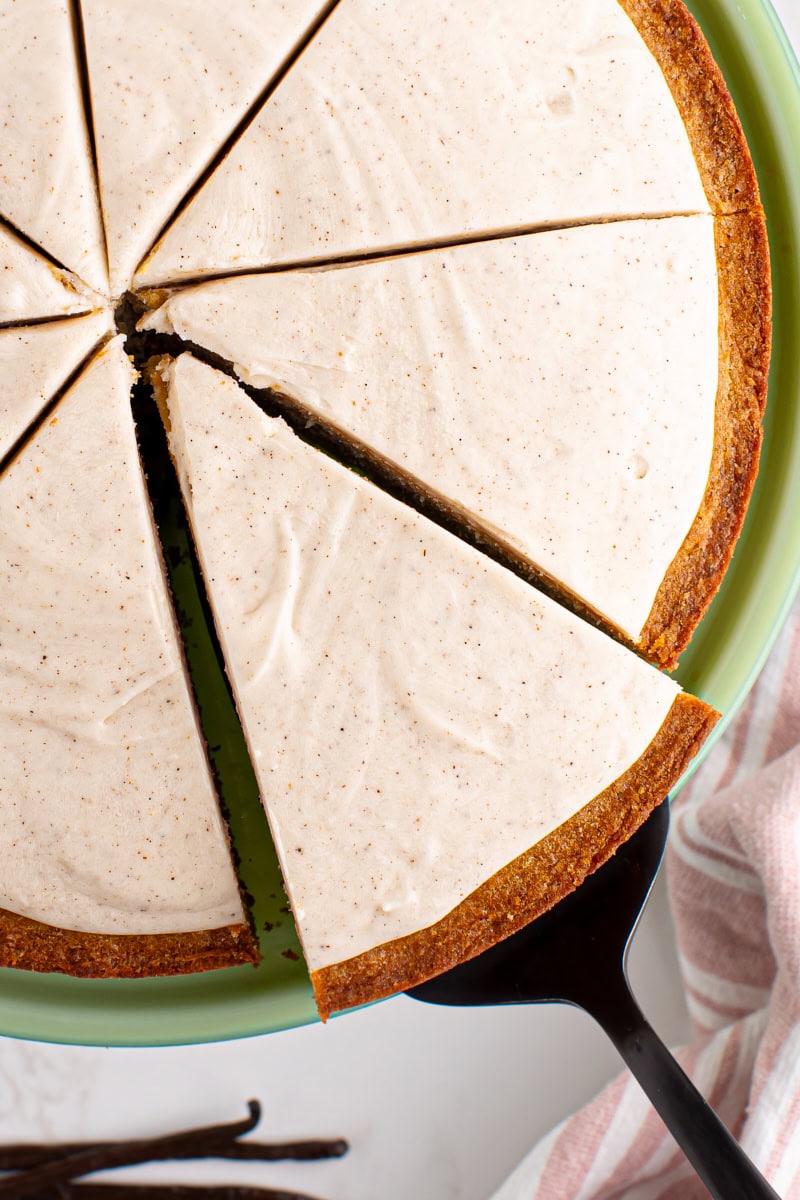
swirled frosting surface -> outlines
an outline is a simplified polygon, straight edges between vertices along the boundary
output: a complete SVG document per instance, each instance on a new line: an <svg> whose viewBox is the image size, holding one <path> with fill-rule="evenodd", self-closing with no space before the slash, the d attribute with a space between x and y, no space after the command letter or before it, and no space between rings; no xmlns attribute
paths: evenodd
<svg viewBox="0 0 800 1200"><path fill-rule="evenodd" d="M59 927L109 933L160 933L212 928L243 920L240 898L190 697L154 538L129 405L132 371L118 338L100 353L0 480L0 575L3 599L0 616L0 738L4 751L0 796L0 907Z"/></svg>

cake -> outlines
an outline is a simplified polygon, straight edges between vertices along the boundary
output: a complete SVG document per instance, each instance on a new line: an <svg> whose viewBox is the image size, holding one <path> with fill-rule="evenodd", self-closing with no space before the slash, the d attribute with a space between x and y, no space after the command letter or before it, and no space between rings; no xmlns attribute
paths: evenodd
<svg viewBox="0 0 800 1200"><path fill-rule="evenodd" d="M195 297L190 287L151 320L237 364L244 380L270 386L405 477L414 490L475 526L480 537L521 561L540 583L572 594L575 603L662 666L673 668L725 573L757 467L765 398L769 317L766 238L755 178L724 84L682 4L579 0L565 20L562 0L440 8L354 0L337 6L312 43L149 255L135 279L144 286L259 269L248 281L224 279ZM682 400L691 430L674 421L670 446L659 418L662 384L674 409ZM514 120L486 121L487 105L501 112L513 89ZM684 379L676 378L693 344L708 356L700 372L690 358ZM629 575L639 594L619 603L620 570ZM590 390L572 361L576 346L592 370ZM559 443L574 421L579 454ZM570 413L553 428L552 414L567 398ZM508 462L506 438L520 442L514 465ZM635 333L649 323L656 340L637 341ZM681 294L679 302L661 290L669 281ZM666 311L683 329L658 324ZM647 406L636 440L641 393ZM691 471L689 489L674 475ZM525 370L506 382L521 357ZM498 307L503 286L514 297Z"/></svg>
<svg viewBox="0 0 800 1200"><path fill-rule="evenodd" d="M730 99L697 28L678 0L588 0L451 4L232 0L224 12L184 0L141 0L133 23L125 0L37 0L0 4L0 267L12 286L0 301L0 463L6 591L2 704L5 845L0 964L101 975L173 973L251 961L256 954L211 776L158 545L128 402L134 376L157 393L192 523L203 580L322 1015L406 987L475 953L553 904L628 837L677 780L716 717L647 662L673 667L720 581L740 529L758 463L769 341L769 258L755 177ZM373 800L377 789L452 851L452 870L394 821L388 841ZM476 847L462 797L498 791L514 775L509 808L487 807L487 836ZM340 724L332 699L348 689L357 667L370 698L369 720ZM315 825L337 787L363 815ZM423 735L408 714L426 687L436 687ZM347 870L313 893L331 844ZM358 874L359 849L384 837L377 868ZM524 789L537 768L545 798L527 805ZM325 777L310 785L315 748L326 746ZM367 774L361 764L372 727L381 727ZM432 596L448 619L417 621ZM457 703L468 737L441 717ZM521 740L535 694L538 732ZM294 807L317 832L299 840ZM323 546L331 595L318 582Z"/></svg>

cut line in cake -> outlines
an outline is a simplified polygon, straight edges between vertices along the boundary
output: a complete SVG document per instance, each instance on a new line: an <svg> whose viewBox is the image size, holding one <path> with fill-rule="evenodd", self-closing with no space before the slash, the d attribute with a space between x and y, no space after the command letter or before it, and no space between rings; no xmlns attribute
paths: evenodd
<svg viewBox="0 0 800 1200"><path fill-rule="evenodd" d="M417 241L408 244L388 245L369 251L268 263L260 266L232 267L218 271L200 271L196 274L187 273L173 279L165 279L135 288L131 294L140 297L146 308L156 307L167 297L198 285L242 276L271 275L301 271L315 272L372 262L378 262L488 242L496 242L542 234L562 232L593 226L623 224L633 222L666 220L676 217L709 216L706 210L680 212L657 212L611 216L592 215L582 218L493 229L484 229L451 237Z"/></svg>
<svg viewBox="0 0 800 1200"><path fill-rule="evenodd" d="M103 207L100 180L98 154L98 140L95 125L95 112L92 100L87 57L86 28L84 14L85 0L69 0L73 38L83 113L86 125L88 146L100 220L100 226L102 237L102 250L105 267L105 277L111 284L108 231ZM117 88L121 88L126 95L125 82L117 80ZM139 8L137 4L137 20L139 13Z"/></svg>

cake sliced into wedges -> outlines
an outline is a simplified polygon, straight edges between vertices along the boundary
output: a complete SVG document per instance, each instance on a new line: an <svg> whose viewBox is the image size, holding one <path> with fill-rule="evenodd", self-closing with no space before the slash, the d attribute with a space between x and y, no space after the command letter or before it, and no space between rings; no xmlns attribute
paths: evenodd
<svg viewBox="0 0 800 1200"><path fill-rule="evenodd" d="M645 215L717 211L720 204L746 207L755 191L752 170L727 93L701 36L682 4L652 0L535 0L474 0L468 5L446 0L433 6L396 1L342 0L208 180L142 264L136 282L149 287L194 275L355 255L510 230ZM725 183L718 196L720 158L730 162ZM671 70L681 103L680 111L663 71Z"/></svg>
<svg viewBox="0 0 800 1200"><path fill-rule="evenodd" d="M130 0L81 0L98 162L99 187L108 246L111 294L124 292L140 259L150 248L170 216L280 68L282 63L315 23L324 4L319 0L227 0L223 10L191 0L137 0L133 22Z"/></svg>
<svg viewBox="0 0 800 1200"><path fill-rule="evenodd" d="M101 311L64 319L44 322L31 326L0 329L0 461L6 455L44 408L104 337L111 337L109 313Z"/></svg>
<svg viewBox="0 0 800 1200"><path fill-rule="evenodd" d="M766 379L768 305L763 304L766 249L760 223L745 215L717 218L699 216L617 222L486 241L327 268L246 275L181 289L144 322L150 328L176 333L230 362L246 383L276 390L305 416L329 425L444 508L612 627L654 660L672 667L711 598L733 550L757 467Z"/></svg>
<svg viewBox="0 0 800 1200"><path fill-rule="evenodd" d="M4 132L0 146L0 216L39 246L58 263L72 271L95 291L107 288L106 253L81 84L74 19L79 6L68 0L4 0L0 7L0 128Z"/></svg>
<svg viewBox="0 0 800 1200"><path fill-rule="evenodd" d="M0 568L3 602L0 612L0 736L4 750L0 808L0 964L84 976L133 976L183 973L254 960L255 953L191 697L164 579L139 463L129 397L133 373L118 337L97 355L0 478Z"/></svg>
<svg viewBox="0 0 800 1200"><path fill-rule="evenodd" d="M322 1016L408 987L495 943L557 902L629 836L676 781L717 715L625 648L546 598L522 580L300 440L281 420L266 416L230 378L186 355L160 364L157 386L219 636Z"/></svg>

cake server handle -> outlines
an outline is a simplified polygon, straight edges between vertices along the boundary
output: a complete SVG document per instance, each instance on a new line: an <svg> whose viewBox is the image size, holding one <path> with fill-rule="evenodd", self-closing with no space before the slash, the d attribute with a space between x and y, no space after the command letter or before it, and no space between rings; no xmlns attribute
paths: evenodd
<svg viewBox="0 0 800 1200"><path fill-rule="evenodd" d="M610 979L606 979L602 988L594 988L591 995L577 1001L603 1028L704 1184L715 1200L780 1200L778 1194L764 1178L702 1096L649 1024L632 995L624 967Z"/></svg>

